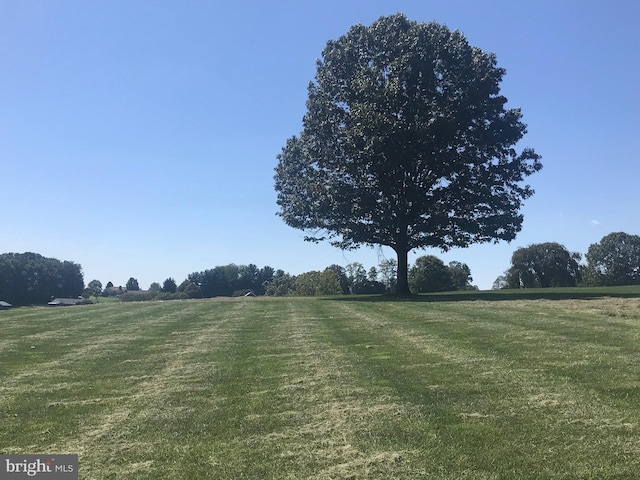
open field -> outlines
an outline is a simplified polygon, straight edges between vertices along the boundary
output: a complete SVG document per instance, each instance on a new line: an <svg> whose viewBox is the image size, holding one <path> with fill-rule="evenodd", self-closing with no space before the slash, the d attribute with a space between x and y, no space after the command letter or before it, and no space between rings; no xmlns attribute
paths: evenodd
<svg viewBox="0 0 640 480"><path fill-rule="evenodd" d="M287 298L248 298L96 305L62 308L24 308L0 312L0 453L79 453L81 479L416 479L637 479L640 471L640 290L632 289L594 291L582 297L569 291L521 293L440 295L394 300L377 297Z"/></svg>

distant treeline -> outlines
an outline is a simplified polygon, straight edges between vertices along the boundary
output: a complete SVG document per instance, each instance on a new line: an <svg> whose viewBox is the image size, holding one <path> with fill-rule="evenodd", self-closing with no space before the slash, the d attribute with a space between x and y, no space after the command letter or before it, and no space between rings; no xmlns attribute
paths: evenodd
<svg viewBox="0 0 640 480"><path fill-rule="evenodd" d="M174 288L175 282L170 278L166 279L162 287L157 283L152 284L147 291L128 291L119 297L124 301L135 301L222 297L253 295L287 296L294 295L331 295L347 293L382 293L392 288L394 280L390 274L385 277L386 283L378 281L378 270L374 268L367 274L360 263L348 264L347 269L337 265L333 265L321 271L310 271L295 276L281 270L266 266L259 268L254 264L244 265L228 264L189 274L187 278L179 285ZM130 279L129 283L134 283L135 279Z"/></svg>
<svg viewBox="0 0 640 480"><path fill-rule="evenodd" d="M26 252L28 253L6 253L0 255L0 299L14 305L45 304L55 297L65 297L69 298L81 296L84 288L83 273L80 265L70 261L62 261L52 258L48 258L36 253Z"/></svg>
<svg viewBox="0 0 640 480"><path fill-rule="evenodd" d="M586 264L580 263L583 257L579 252L569 252L564 245L554 242L540 243L517 249L512 256L510 268L494 282L493 289L500 289L565 287L584 286L615 286L640 284L640 236L619 232L614 232L603 237L600 242L591 244L585 256Z"/></svg>
<svg viewBox="0 0 640 480"><path fill-rule="evenodd" d="M123 301L136 301L218 297L223 296L263 295L274 296L301 296L355 294L373 294L394 293L396 284L396 261L390 258L367 270L358 262L353 262L344 267L334 264L322 270L305 272L296 276L268 266L260 268L253 264L245 265L230 264L192 273L178 287L172 278L166 279L162 287L156 282L146 291L133 290L129 288L119 297ZM415 293L467 289L477 288L471 285L472 278L469 267L459 262L452 262L447 266L439 259L433 256L424 256L417 259L409 274L412 289ZM126 285L137 285L136 278L130 278Z"/></svg>
<svg viewBox="0 0 640 480"><path fill-rule="evenodd" d="M290 296L295 295L381 294L395 292L396 280L396 260L388 259L367 270L357 261L346 266L332 265L322 270L294 275L266 266L228 264L189 274L178 286L173 278L167 278L162 286L155 282L146 290L141 290L136 279L131 277L124 288L115 286L109 281L104 290L100 281L92 280L85 289L81 265L69 261L61 261L34 253L6 253L0 255L0 299L15 305L45 304L55 297L117 296L123 301L162 300L250 295ZM582 254L568 251L563 245L555 242L540 243L517 249L513 254L510 268L494 282L493 289L631 285L640 284L640 236L616 232L603 237L601 241L590 246L585 256L586 264L582 263ZM470 269L466 264L454 261L446 265L437 257L428 255L417 258L409 270L408 280L412 293L419 293L475 289Z"/></svg>

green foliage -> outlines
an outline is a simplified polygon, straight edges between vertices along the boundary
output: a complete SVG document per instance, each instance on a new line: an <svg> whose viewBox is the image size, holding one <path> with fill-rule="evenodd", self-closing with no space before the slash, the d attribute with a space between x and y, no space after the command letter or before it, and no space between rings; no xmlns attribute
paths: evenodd
<svg viewBox="0 0 640 480"><path fill-rule="evenodd" d="M185 280L178 286L177 291L182 292L188 295L189 298L200 298L201 296L200 288L196 285L192 283L188 280Z"/></svg>
<svg viewBox="0 0 640 480"><path fill-rule="evenodd" d="M346 294L350 293L350 282L345 269L341 265L333 264L326 268L332 271L338 276L340 283L341 293Z"/></svg>
<svg viewBox="0 0 640 480"><path fill-rule="evenodd" d="M126 290L129 291L139 291L140 289L137 279L130 277L126 284Z"/></svg>
<svg viewBox="0 0 640 480"><path fill-rule="evenodd" d="M631 285L640 284L640 236L627 234L623 232L614 232L602 238L600 242L590 246L586 255L587 265L585 276L586 283L593 285L604 285L608 286L621 285Z"/></svg>
<svg viewBox="0 0 640 480"><path fill-rule="evenodd" d="M287 296L295 294L295 276L293 276L280 270L276 271L272 280L267 283L265 294L269 296Z"/></svg>
<svg viewBox="0 0 640 480"><path fill-rule="evenodd" d="M74 297L80 295L84 288L84 283L82 270L82 266L71 261L62 261L58 268L58 284L60 291L59 295L53 295L56 296ZM55 259L52 259L54 264L56 263Z"/></svg>
<svg viewBox="0 0 640 480"><path fill-rule="evenodd" d="M259 295L265 294L265 285L273 279L274 271L272 267L266 266L260 269L253 264L243 265L228 264L224 266L217 266L212 269L205 270L201 272L196 272L189 274L187 280L199 289L198 297L207 298L221 296L232 296L235 291L242 290L250 290Z"/></svg>
<svg viewBox="0 0 640 480"><path fill-rule="evenodd" d="M170 277L163 282L162 291L164 293L176 293L177 289L177 285L174 279Z"/></svg>
<svg viewBox="0 0 640 480"><path fill-rule="evenodd" d="M275 180L279 213L287 225L310 232L306 240L316 241L327 240L341 248L355 248L360 245L387 245L398 254L397 287L400 293L408 293L407 255L412 249L430 247L463 247L474 243L513 239L521 228L523 217L518 213L523 201L533 194L531 187L521 184L524 178L541 169L540 157L530 148L518 154L513 147L527 131L519 108L506 109L507 99L498 92L505 70L497 67L494 55L472 47L461 33L435 23L416 23L399 14L381 18L368 27L357 25L339 39L328 42L317 65L315 81L310 84L302 133L289 139L278 157Z"/></svg>
<svg viewBox="0 0 640 480"><path fill-rule="evenodd" d="M155 300L159 300L163 301L168 300L185 300L190 298L186 293L182 292L176 292L172 293L168 292L161 292L153 299Z"/></svg>
<svg viewBox="0 0 640 480"><path fill-rule="evenodd" d="M492 285L492 290L502 290L507 289L509 288L509 284L507 278L507 271L503 274L498 276Z"/></svg>
<svg viewBox="0 0 640 480"><path fill-rule="evenodd" d="M103 291L102 294L103 297L116 297L124 293L126 293L126 289L125 289L121 286L116 287L110 282L109 282Z"/></svg>
<svg viewBox="0 0 640 480"><path fill-rule="evenodd" d="M0 255L0 299L14 305L45 304L54 297L64 297L75 298L84 293L84 285L82 267L78 264L68 261L62 261L52 258L47 258L35 253L28 252L26 253L6 253Z"/></svg>
<svg viewBox="0 0 640 480"><path fill-rule="evenodd" d="M118 296L119 300L122 302L138 302L155 300L156 298L162 292L149 291L145 292L141 292L133 290L122 294Z"/></svg>
<svg viewBox="0 0 640 480"><path fill-rule="evenodd" d="M396 288L397 280L397 261L393 259L385 259L380 262L379 267L379 275L381 279L381 283L386 286L385 287L386 292L391 293L395 292Z"/></svg>
<svg viewBox="0 0 640 480"><path fill-rule="evenodd" d="M455 289L451 273L449 269L441 259L431 255L418 257L409 271L409 285L413 293L419 293L449 291Z"/></svg>
<svg viewBox="0 0 640 480"><path fill-rule="evenodd" d="M304 296L327 295L334 295L342 293L341 278L334 268L328 268L321 272L317 271L306 272L296 276L285 273L280 270L276 272L272 280L266 284L265 294L269 296Z"/></svg>
<svg viewBox="0 0 640 480"><path fill-rule="evenodd" d="M162 291L162 286L157 282L153 282L149 287L148 291L150 292L154 292L158 293Z"/></svg>
<svg viewBox="0 0 640 480"><path fill-rule="evenodd" d="M340 279L336 273L330 269L326 269L323 271L312 271L301 274L295 277L294 286L294 294L303 296L326 295L334 295L343 293L340 283Z"/></svg>
<svg viewBox="0 0 640 480"><path fill-rule="evenodd" d="M100 281L98 280L93 280L88 283L87 288L87 293L89 293L89 296L93 296L97 297L101 295L102 293L102 285Z"/></svg>
<svg viewBox="0 0 640 480"><path fill-rule="evenodd" d="M182 292L171 293L167 292L145 291L147 292L135 291L131 291L123 294L119 296L120 301L128 303L131 302L158 301L163 300L163 301L172 300L182 300L190 298L186 293Z"/></svg>
<svg viewBox="0 0 640 480"><path fill-rule="evenodd" d="M346 266L347 277L349 282L349 292L353 294L380 294L386 292L386 285L377 280L377 269L373 267L367 272L361 263L357 262L352 262Z"/></svg>
<svg viewBox="0 0 640 480"><path fill-rule="evenodd" d="M581 257L580 253L570 253L563 245L553 242L532 245L518 249L512 254L511 266L506 275L506 283L509 288L533 288L566 287L576 286L581 281L581 275L579 263Z"/></svg>
<svg viewBox="0 0 640 480"><path fill-rule="evenodd" d="M473 280L470 269L468 265L457 261L453 261L449 263L448 268L450 275L451 275L452 285L455 289L460 290L472 289L471 283Z"/></svg>

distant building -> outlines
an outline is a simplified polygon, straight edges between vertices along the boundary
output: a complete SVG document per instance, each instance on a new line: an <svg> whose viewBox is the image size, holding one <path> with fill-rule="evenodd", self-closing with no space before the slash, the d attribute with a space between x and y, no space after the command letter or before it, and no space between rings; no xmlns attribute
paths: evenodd
<svg viewBox="0 0 640 480"><path fill-rule="evenodd" d="M121 293L125 293L129 295L143 295L149 293L149 291L147 290L125 290Z"/></svg>
<svg viewBox="0 0 640 480"><path fill-rule="evenodd" d="M81 298L56 298L50 302L48 302L48 306L71 306L80 304L88 302L85 299L80 297Z"/></svg>
<svg viewBox="0 0 640 480"><path fill-rule="evenodd" d="M127 293L127 290L121 286L115 287L117 286L111 286L113 287L108 287L103 290L102 295L102 296L107 297L109 297L118 296L122 294Z"/></svg>
<svg viewBox="0 0 640 480"><path fill-rule="evenodd" d="M4 301L0 301L0 310L7 310L13 307L12 306L12 305Z"/></svg>

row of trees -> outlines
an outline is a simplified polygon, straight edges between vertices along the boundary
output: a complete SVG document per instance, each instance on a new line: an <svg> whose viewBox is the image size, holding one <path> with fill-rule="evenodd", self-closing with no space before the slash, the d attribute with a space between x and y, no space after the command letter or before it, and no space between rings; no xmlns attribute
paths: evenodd
<svg viewBox="0 0 640 480"><path fill-rule="evenodd" d="M245 265L230 264L190 274L179 286L173 278L167 278L162 286L156 282L152 283L147 292L129 288L119 297L124 301L162 300L192 298L207 298L219 296L240 296L250 292L256 295L283 296L335 295L340 294L379 294L395 292L397 281L397 263L393 258L381 262L378 266L367 269L359 262L353 262L344 267L334 264L321 271L312 271L294 275L267 266L259 268L253 264ZM416 293L476 288L471 286L472 279L469 267L465 264L458 262L451 262L448 266L435 256L424 256L417 259L408 273L412 290ZM89 283L88 289L101 286L99 281L95 280ZM126 286L137 285L137 280L131 277ZM92 295L99 295L99 289L92 289Z"/></svg>
<svg viewBox="0 0 640 480"><path fill-rule="evenodd" d="M619 232L614 232L602 238L600 242L590 245L585 257L586 265L581 263L582 255L577 252L569 252L564 245L553 242L536 244L517 249L512 256L510 268L494 282L493 288L534 288L584 286L608 286L640 284L640 236Z"/></svg>
<svg viewBox="0 0 640 480"><path fill-rule="evenodd" d="M466 264L455 261L451 262L447 265L440 259L431 255L418 257L415 263L409 270L408 275L408 279L411 292L416 293L438 292L447 291L478 289L470 283L473 281L470 269Z"/></svg>
<svg viewBox="0 0 640 480"><path fill-rule="evenodd" d="M82 269L80 265L70 261L62 261L52 258L48 258L36 253L26 252L28 253L5 253L0 255L0 299L15 305L43 304L48 302L55 297L79 297L83 291L84 283Z"/></svg>
<svg viewBox="0 0 640 480"><path fill-rule="evenodd" d="M200 298L241 295L250 291L258 295L282 296L288 295L378 294L395 292L397 284L397 262L392 258L366 270L361 263L353 262L344 267L334 264L321 271L314 271L293 275L268 267L259 268L254 265L237 265L231 264L191 274L178 286L173 278L168 278L161 287L159 283L153 283L145 297L131 297L139 300L158 298ZM640 236L617 232L603 237L600 242L591 245L586 255L586 264L581 263L583 256L577 252L571 252L557 242L540 243L517 249L512 256L510 268L494 282L493 288L533 288L587 286L604 286L640 284ZM470 268L464 263L453 261L447 265L440 259L432 255L418 257L408 270L408 282L412 293L419 293L474 289Z"/></svg>
<svg viewBox="0 0 640 480"><path fill-rule="evenodd" d="M231 296L251 291L257 295L261 295L265 293L266 284L272 280L275 273L274 269L268 265L260 268L253 264L243 265L228 264L224 266L219 266L206 270L189 274L186 280L179 286L178 291L192 290L198 297L205 298L219 296Z"/></svg>
<svg viewBox="0 0 640 480"><path fill-rule="evenodd" d="M292 275L268 266L260 268L253 264L245 265L230 264L192 273L179 286L171 276L161 284L154 282L147 291L134 294L140 290L137 280L131 277L127 283L125 300L169 299L243 295L248 292L275 296L290 295L376 294L396 292L397 284L397 262L391 258L368 270L357 261L346 266L332 265L323 270ZM517 249L512 256L510 268L494 282L493 288L532 288L584 286L606 286L640 284L640 236L617 232L604 236L600 242L591 245L586 254L586 264L581 264L582 254L570 252L561 244L554 242L540 243ZM47 258L35 253L6 253L0 255L0 298L15 305L43 304L55 297L99 296L113 285L110 281L103 292L101 281L92 280L85 289L81 265L73 262ZM468 264L453 261L447 265L434 255L420 256L408 270L408 282L412 293L475 289Z"/></svg>

